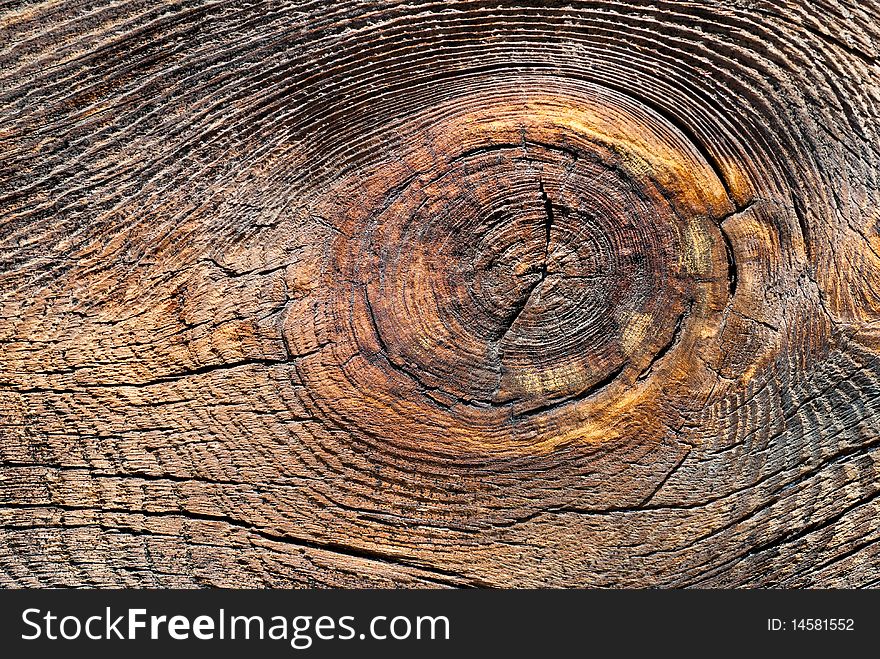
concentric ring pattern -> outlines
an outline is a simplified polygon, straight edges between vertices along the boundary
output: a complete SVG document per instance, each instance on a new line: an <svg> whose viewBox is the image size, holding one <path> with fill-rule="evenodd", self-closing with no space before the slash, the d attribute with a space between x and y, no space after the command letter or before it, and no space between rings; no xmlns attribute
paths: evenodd
<svg viewBox="0 0 880 659"><path fill-rule="evenodd" d="M0 162L0 437L0 583L27 585L870 586L878 583L880 228L878 162L880 6L831 2L337 3L268 2L95 3L63 2L13 6L0 18Z"/></svg>

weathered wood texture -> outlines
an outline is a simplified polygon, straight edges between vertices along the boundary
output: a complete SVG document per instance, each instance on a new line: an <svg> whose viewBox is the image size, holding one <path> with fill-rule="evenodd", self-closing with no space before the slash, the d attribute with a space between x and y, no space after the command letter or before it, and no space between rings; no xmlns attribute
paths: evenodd
<svg viewBox="0 0 880 659"><path fill-rule="evenodd" d="M880 149L880 5L872 1L592 2L189 2L5 2L0 30L0 579L5 586L871 586L880 584Z"/></svg>

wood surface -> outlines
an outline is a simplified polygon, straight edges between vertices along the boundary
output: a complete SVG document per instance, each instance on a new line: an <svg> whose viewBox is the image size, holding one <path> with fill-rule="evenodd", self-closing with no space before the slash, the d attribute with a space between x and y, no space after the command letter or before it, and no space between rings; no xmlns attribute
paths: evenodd
<svg viewBox="0 0 880 659"><path fill-rule="evenodd" d="M386 2L39 0L3 3L0 13L0 586L782 587L870 587L880 582L880 3L865 1Z"/></svg>

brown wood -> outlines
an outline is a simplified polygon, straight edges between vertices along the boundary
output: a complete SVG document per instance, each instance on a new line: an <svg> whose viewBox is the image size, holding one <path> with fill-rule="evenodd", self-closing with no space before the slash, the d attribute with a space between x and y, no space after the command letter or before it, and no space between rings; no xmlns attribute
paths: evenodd
<svg viewBox="0 0 880 659"><path fill-rule="evenodd" d="M0 26L0 584L7 586L872 586L880 584L880 148L880 5L872 1L506 3L502 2L95 2L62 0L4 5Z"/></svg>

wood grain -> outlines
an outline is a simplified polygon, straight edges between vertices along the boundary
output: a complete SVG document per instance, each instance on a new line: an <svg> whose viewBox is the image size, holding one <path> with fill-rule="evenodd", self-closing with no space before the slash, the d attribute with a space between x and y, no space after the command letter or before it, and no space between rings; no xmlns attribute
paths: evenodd
<svg viewBox="0 0 880 659"><path fill-rule="evenodd" d="M0 16L0 584L7 586L321 586L868 587L880 584L880 71L880 5L871 1L519 2L204 2L40 0L4 4Z"/></svg>

